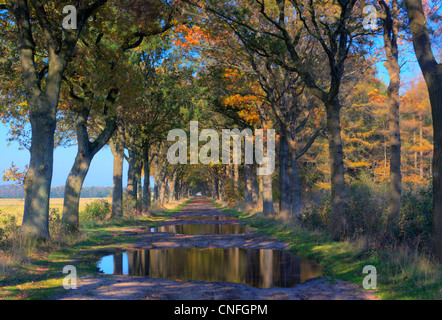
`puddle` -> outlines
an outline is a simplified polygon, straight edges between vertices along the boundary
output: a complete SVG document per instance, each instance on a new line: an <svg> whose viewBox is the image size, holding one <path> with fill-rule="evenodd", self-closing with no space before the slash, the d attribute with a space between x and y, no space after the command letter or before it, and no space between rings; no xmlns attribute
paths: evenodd
<svg viewBox="0 0 442 320"><path fill-rule="evenodd" d="M196 248L175 248L142 250L107 256L103 257L98 264L99 271L106 274L144 276L156 279L165 279L183 281L196 280L210 282L226 282L244 284L259 288L284 287L292 287L309 279L322 275L322 269L319 265L292 255L285 251L268 249L220 248Z"/></svg>
<svg viewBox="0 0 442 320"><path fill-rule="evenodd" d="M238 218L233 216L224 216L206 215L176 215L171 217L175 219L190 220L206 220L223 221L238 220Z"/></svg>
<svg viewBox="0 0 442 320"><path fill-rule="evenodd" d="M208 223L204 224L192 224L170 225L162 226L150 228L150 232L163 232L180 234L187 235L212 234L219 235L242 234L250 233L253 229L240 224L225 224Z"/></svg>

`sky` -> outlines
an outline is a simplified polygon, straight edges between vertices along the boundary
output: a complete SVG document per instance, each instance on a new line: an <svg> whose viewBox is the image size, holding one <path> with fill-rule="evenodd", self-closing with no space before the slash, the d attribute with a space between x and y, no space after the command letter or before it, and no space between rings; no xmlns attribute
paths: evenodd
<svg viewBox="0 0 442 320"><path fill-rule="evenodd" d="M113 158L109 145L98 152L92 161L90 169L84 183L84 187L100 186L107 187L112 187L113 169ZM19 150L18 143L12 142L9 147L7 140L8 127L0 122L0 185L8 185L12 182L4 182L1 178L6 168L10 167L12 162L19 168L22 169L29 163L30 155L29 150ZM69 172L74 162L77 151L77 146L66 148L56 148L54 152L54 167L52 183L53 187L65 185ZM127 186L127 173L128 165L125 160L123 175L123 185Z"/></svg>

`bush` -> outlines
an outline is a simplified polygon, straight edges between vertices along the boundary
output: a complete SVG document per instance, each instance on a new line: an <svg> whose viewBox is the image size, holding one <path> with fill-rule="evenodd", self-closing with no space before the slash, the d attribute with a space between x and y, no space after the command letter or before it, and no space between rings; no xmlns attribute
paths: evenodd
<svg viewBox="0 0 442 320"><path fill-rule="evenodd" d="M17 221L16 216L3 213L0 210L0 244L4 244L7 242L11 241L20 229L20 225L17 225Z"/></svg>
<svg viewBox="0 0 442 320"><path fill-rule="evenodd" d="M385 187L385 185L376 185L370 181L357 181L350 185L349 185L347 193L348 196L346 206L347 232L350 236L359 235L377 235L384 232L385 220L388 207L388 192Z"/></svg>
<svg viewBox="0 0 442 320"><path fill-rule="evenodd" d="M109 215L111 211L111 207L110 203L105 200L97 200L89 204L87 204L83 212L81 212L80 219L86 221L94 221L99 222L105 220L105 218Z"/></svg>
<svg viewBox="0 0 442 320"><path fill-rule="evenodd" d="M224 189L226 197L227 204L228 204L230 208L233 208L236 202L237 202L244 199L244 195L238 189L235 189L233 180L229 179L231 180L228 180L224 187Z"/></svg>
<svg viewBox="0 0 442 320"><path fill-rule="evenodd" d="M352 183L347 186L345 209L346 223L346 236L352 237L360 235L371 235L375 236L383 232L385 223L385 219L388 206L388 191L385 184L376 184L368 178L362 177L361 179ZM317 228L328 229L331 222L331 193L328 191L321 194L317 202L304 213L302 221L305 226L315 229Z"/></svg>
<svg viewBox="0 0 442 320"><path fill-rule="evenodd" d="M426 185L426 186L413 189L407 189L403 190L400 217L399 222L393 230L393 234L399 241L407 244L411 247L429 247L432 235L433 226L432 211L432 188L430 184Z"/></svg>
<svg viewBox="0 0 442 320"><path fill-rule="evenodd" d="M347 237L368 236L374 239L380 238L386 231L395 245L404 244L416 248L429 248L432 235L433 224L432 219L432 190L431 185L418 185L411 187L404 187L402 194L400 215L399 220L392 230L385 230L388 211L389 196L388 183L377 184L365 178L349 185L347 191L346 213L347 229ZM331 217L330 198L330 192L325 192L314 205L304 210L302 221L303 225L310 229L328 229Z"/></svg>
<svg viewBox="0 0 442 320"><path fill-rule="evenodd" d="M331 195L329 191L328 191L321 195L319 201L313 205L304 210L304 212L301 218L301 223L308 228L313 229L326 229L329 227L331 214Z"/></svg>
<svg viewBox="0 0 442 320"><path fill-rule="evenodd" d="M62 221L60 213L60 210L57 208L51 208L49 214L49 231L51 236L58 237L63 232L62 227Z"/></svg>

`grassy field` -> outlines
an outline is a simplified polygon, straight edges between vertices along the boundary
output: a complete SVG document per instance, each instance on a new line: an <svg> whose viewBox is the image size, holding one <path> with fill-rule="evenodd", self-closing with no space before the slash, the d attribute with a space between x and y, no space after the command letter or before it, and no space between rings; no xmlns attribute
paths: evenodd
<svg viewBox="0 0 442 320"><path fill-rule="evenodd" d="M0 212L5 214L12 215L16 216L18 223L21 223L23 214L24 206L24 199L0 199ZM51 198L50 201L50 209L57 209L60 214L62 213L63 205L63 198ZM103 200L107 199L110 203L112 200L105 198L81 198L80 201L80 208L79 206L80 211L84 210L86 205L97 200Z"/></svg>

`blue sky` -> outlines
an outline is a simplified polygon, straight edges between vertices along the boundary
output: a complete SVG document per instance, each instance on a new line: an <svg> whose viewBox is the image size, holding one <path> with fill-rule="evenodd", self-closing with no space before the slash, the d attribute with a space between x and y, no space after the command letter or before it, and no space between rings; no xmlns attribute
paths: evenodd
<svg viewBox="0 0 442 320"><path fill-rule="evenodd" d="M84 187L98 186L112 187L113 165L113 156L108 145L95 155L91 167L85 180ZM8 146L7 138L8 128L5 124L0 124L0 148L1 152L0 163L0 177L3 176L4 170L10 166L13 161L18 168L22 169L29 163L30 155L28 150L19 150L17 143L13 142ZM54 154L54 170L52 182L52 186L58 186L65 185L66 180L75 158L77 151L77 146L67 148L56 148ZM127 174L128 165L126 161L124 164L124 173L123 178L124 186L126 186ZM0 186L1 185L11 184L11 182L5 182L0 178Z"/></svg>

